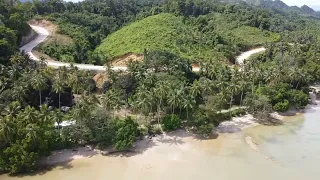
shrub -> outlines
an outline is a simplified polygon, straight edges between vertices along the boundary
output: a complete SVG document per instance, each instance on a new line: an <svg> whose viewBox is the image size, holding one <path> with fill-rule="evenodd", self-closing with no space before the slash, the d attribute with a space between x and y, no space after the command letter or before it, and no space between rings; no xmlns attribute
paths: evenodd
<svg viewBox="0 0 320 180"><path fill-rule="evenodd" d="M309 95L300 90L292 90L291 93L291 100L293 104L294 107L300 109L301 109L308 105L309 103Z"/></svg>
<svg viewBox="0 0 320 180"><path fill-rule="evenodd" d="M177 115L173 114L169 115L167 115L163 118L162 122L164 131L172 131L177 129L181 127L181 120Z"/></svg>
<svg viewBox="0 0 320 180"><path fill-rule="evenodd" d="M206 137L210 136L214 128L214 125L210 123L209 124L205 124L201 125L197 128L197 134L201 135L202 137Z"/></svg>
<svg viewBox="0 0 320 180"><path fill-rule="evenodd" d="M151 131L155 134L162 134L162 130L160 125L156 124L152 126L152 130Z"/></svg>
<svg viewBox="0 0 320 180"><path fill-rule="evenodd" d="M116 129L117 127L115 142L115 146L117 150L124 150L130 148L135 141L138 131L138 125L137 123L133 121L131 117L128 117L124 120L118 120L116 123Z"/></svg>
<svg viewBox="0 0 320 180"><path fill-rule="evenodd" d="M284 112L288 110L290 106L290 104L288 100L284 100L283 102L279 102L273 106L273 109L279 112Z"/></svg>

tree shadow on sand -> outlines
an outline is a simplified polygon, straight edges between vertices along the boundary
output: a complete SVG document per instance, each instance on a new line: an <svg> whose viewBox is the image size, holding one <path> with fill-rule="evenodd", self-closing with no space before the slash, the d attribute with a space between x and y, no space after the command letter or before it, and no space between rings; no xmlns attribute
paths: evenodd
<svg viewBox="0 0 320 180"><path fill-rule="evenodd" d="M141 154L154 147L158 146L162 144L166 144L170 146L177 146L185 143L183 140L184 137L188 137L185 134L180 132L181 131L177 131L175 132L162 134L156 135L153 137L144 137L144 139L136 141L131 149L123 151L113 151L103 154L103 155L107 156L116 157L118 156L129 157Z"/></svg>
<svg viewBox="0 0 320 180"><path fill-rule="evenodd" d="M38 166L38 168L32 172L19 174L17 175L13 174L12 176L20 177L21 178L31 176L41 176L54 169L63 170L65 170L73 168L73 166L71 162L76 159L83 158L90 158L95 156L99 154L99 152L89 147L79 147L71 149L66 149L55 151L54 151L50 156L42 158L37 162Z"/></svg>
<svg viewBox="0 0 320 180"><path fill-rule="evenodd" d="M120 157L130 157L138 155L143 153L157 146L164 145L174 146L178 146L182 145L186 143L184 139L185 138L191 138L200 141L212 139L216 139L218 137L218 133L213 133L212 136L206 137L201 137L183 130L177 130L177 131L161 134L151 138L145 137L141 140L138 140L138 141L134 143L133 148L130 149L125 151L117 151L109 152L102 155L114 157L122 156Z"/></svg>

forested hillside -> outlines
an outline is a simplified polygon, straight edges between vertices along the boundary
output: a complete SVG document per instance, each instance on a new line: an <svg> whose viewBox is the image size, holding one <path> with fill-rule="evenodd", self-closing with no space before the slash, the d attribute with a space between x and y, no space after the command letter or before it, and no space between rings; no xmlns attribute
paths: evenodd
<svg viewBox="0 0 320 180"><path fill-rule="evenodd" d="M12 174L33 171L40 167L38 161L55 150L91 144L96 148L120 151L132 150L133 143L138 139L184 128L198 137L207 138L212 137L215 129L221 122L249 113L260 123L271 125L281 123L272 118L270 114L274 112L285 112L290 109L303 109L310 103L309 94L310 90L309 85L320 80L320 21L316 18L311 18L294 13L269 10L243 3L227 4L210 0L170 0L166 1L144 0L86 0L80 3L64 2L57 0L47 0L23 4L13 1L1 1L0 52L0 173L7 172ZM48 44L41 49L54 58L68 56L67 60L73 62L102 64L128 52L143 54L143 61L129 62L127 71L113 71L108 62L106 72L102 74L104 81L101 89L97 89L96 83L93 79L95 72L82 71L73 66L54 69L47 66L43 58L39 61L33 61L26 55L18 53L19 40L29 32L26 22L31 19L48 19L59 26L59 33L69 36L72 40L71 44L56 43ZM266 51L246 61L240 66L231 63L240 52L261 45L265 47ZM199 73L192 71L192 62L201 62ZM62 127L64 121L72 125Z"/></svg>
<svg viewBox="0 0 320 180"><path fill-rule="evenodd" d="M20 43L22 36L29 34L31 29L27 23L28 15L29 15L27 9L33 5L29 4L23 4L25 5L20 4L16 6L9 5L5 1L1 1L0 4L0 59L0 63L2 64L6 64L10 56L16 52Z"/></svg>
<svg viewBox="0 0 320 180"><path fill-rule="evenodd" d="M309 29L314 29L313 25L317 20L309 19L291 12L275 11L272 9L264 9L259 6L254 6L245 3L231 4L225 4L218 1L201 0L197 1L171 0L167 1L131 0L125 1L85 1L78 3L64 3L55 0L54 6L47 7L45 2L41 2L35 3L35 10L41 15L36 18L45 18L59 25L60 33L65 34L73 38L73 44L67 45L62 45L58 43L49 44L41 48L43 52L58 60L80 63L85 63L102 64L124 54L133 52L142 54L145 49L151 49L156 46L157 49L168 50L161 41L166 40L159 37L165 37L168 31L157 31L155 28L142 23L151 20L147 17L163 13L169 13L177 17L182 22L175 24L175 29L184 30L179 33L179 37L174 37L175 40L170 39L171 52L199 61L217 58L228 60L233 62L236 55L241 51L261 45L273 42L286 41L290 38L296 38L297 34L301 37L308 36ZM149 33L153 37L157 36L159 38L139 38L144 36L144 33ZM133 27L142 29L130 35L124 31L130 31L133 33ZM123 46L118 46L121 42L135 42L133 43L127 43ZM63 58L58 54L68 54L68 58ZM164 25L160 28L169 29L171 28ZM120 38L119 34L125 34ZM302 33L302 31L307 31L307 33Z"/></svg>

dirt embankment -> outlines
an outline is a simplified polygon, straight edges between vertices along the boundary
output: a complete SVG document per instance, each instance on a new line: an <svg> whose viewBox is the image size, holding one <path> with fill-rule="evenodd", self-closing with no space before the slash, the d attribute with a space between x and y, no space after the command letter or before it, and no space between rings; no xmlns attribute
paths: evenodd
<svg viewBox="0 0 320 180"><path fill-rule="evenodd" d="M137 62L139 62L143 60L144 59L144 55L132 53L127 53L119 57L113 59L112 62L112 66L126 66L131 62L139 61Z"/></svg>

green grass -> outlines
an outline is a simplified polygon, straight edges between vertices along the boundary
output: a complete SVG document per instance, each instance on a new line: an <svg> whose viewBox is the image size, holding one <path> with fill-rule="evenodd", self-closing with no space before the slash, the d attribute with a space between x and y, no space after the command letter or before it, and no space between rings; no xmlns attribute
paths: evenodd
<svg viewBox="0 0 320 180"><path fill-rule="evenodd" d="M118 57L130 52L139 54L143 54L145 49L153 49L164 50L169 51L186 58L203 59L212 56L212 49L204 45L199 46L199 44L182 43L183 39L189 38L193 35L191 30L184 24L181 17L177 17L171 14L164 13L153 16L148 17L139 21L133 23L108 36L102 43L95 51L95 52L99 54L108 55L112 58Z"/></svg>
<svg viewBox="0 0 320 180"><path fill-rule="evenodd" d="M253 27L245 26L241 26L243 27L236 28L231 31L232 34L238 38L243 40L245 45L251 46L255 46L265 44L263 43L275 42L280 40L280 36L279 34L267 31L261 31L260 29Z"/></svg>

